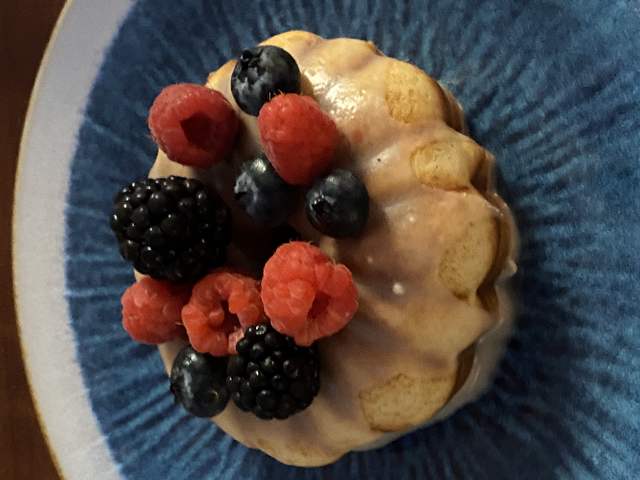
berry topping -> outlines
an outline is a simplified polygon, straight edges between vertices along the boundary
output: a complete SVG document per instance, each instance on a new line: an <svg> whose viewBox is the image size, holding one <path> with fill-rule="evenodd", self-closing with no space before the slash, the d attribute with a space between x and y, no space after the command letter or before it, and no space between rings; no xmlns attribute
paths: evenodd
<svg viewBox="0 0 640 480"><path fill-rule="evenodd" d="M201 417L209 417L214 416L222 412L228 403L229 393L225 386L225 375L227 367L226 359L213 357L196 351L190 346L186 346L178 354L173 363L170 376L170 388L176 399L189 413Z"/></svg>
<svg viewBox="0 0 640 480"><path fill-rule="evenodd" d="M238 355L228 358L226 386L234 402L241 410L253 412L259 419L285 419L309 406L319 391L320 385L318 356L315 347L308 348L296 346L290 337L286 337L267 325L257 325L246 330L244 338L238 342Z"/></svg>
<svg viewBox="0 0 640 480"><path fill-rule="evenodd" d="M284 223L295 205L294 198L295 193L294 189L283 181L266 158L261 155L253 160L242 163L241 172L235 183L234 192L236 200L253 220L265 226L276 226Z"/></svg>
<svg viewBox="0 0 640 480"><path fill-rule="evenodd" d="M165 87L154 101L149 112L148 122L151 133L158 146L171 160L184 165L206 168L223 160L233 145L239 126L239 121L231 105L220 92L195 84L180 83Z"/></svg>
<svg viewBox="0 0 640 480"><path fill-rule="evenodd" d="M283 244L288 243L292 241L297 241L302 240L301 234L288 224L284 224L277 227L272 230L272 235L271 239L273 247L271 252L275 251L275 249Z"/></svg>
<svg viewBox="0 0 640 480"><path fill-rule="evenodd" d="M243 51L237 62L231 77L231 91L236 102L241 109L250 115L257 116L263 105L276 95L280 93L298 93L300 89L300 72L298 66L293 58L287 51L275 46L259 46L254 48Z"/></svg>
<svg viewBox="0 0 640 480"><path fill-rule="evenodd" d="M341 237L356 236L361 233L367 222L369 211L369 197L365 186L353 173L340 169L336 169L329 175L317 181L306 194L306 212L308 220L318 230L324 234L333 237Z"/></svg>
<svg viewBox="0 0 640 480"><path fill-rule="evenodd" d="M122 319L123 327L132 338L138 342L150 344L158 344L172 340L183 335L184 331L181 320L181 309L189 299L190 291L188 287L176 285L146 277L127 288L121 299L122 309Z"/></svg>
<svg viewBox="0 0 640 480"><path fill-rule="evenodd" d="M304 242L292 242L279 247L264 267L261 295L266 314L277 331L293 337L298 345L310 346L317 339L331 335L343 329L358 309L357 291L350 271L343 265L333 263L320 249Z"/></svg>
<svg viewBox="0 0 640 480"><path fill-rule="evenodd" d="M331 117L324 113L312 98L295 94L286 94L277 96L262 108L258 120L260 138L267 157L281 177L288 183L295 185L310 185L314 179L327 171L331 166L334 154L339 142L339 134L336 126Z"/></svg>
<svg viewBox="0 0 640 480"><path fill-rule="evenodd" d="M126 260L130 261L139 272L160 279L167 279L174 282L194 281L201 277L211 268L222 265L226 255L226 247L230 239L230 213L218 196L197 180L172 176L167 178L145 179L132 183L121 190L116 197L111 218L111 226L118 239L121 254Z"/></svg>
<svg viewBox="0 0 640 480"><path fill-rule="evenodd" d="M194 286L190 300L182 310L182 321L186 329L191 344L195 350L217 356L223 356L236 353L236 344L243 334L244 329L264 321L264 314L259 291L259 283L255 280L236 273L220 270L207 275Z"/></svg>

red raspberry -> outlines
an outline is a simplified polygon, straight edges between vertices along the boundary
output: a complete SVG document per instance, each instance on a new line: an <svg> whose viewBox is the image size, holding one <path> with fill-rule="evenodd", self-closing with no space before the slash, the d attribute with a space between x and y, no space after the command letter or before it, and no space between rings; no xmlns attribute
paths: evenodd
<svg viewBox="0 0 640 480"><path fill-rule="evenodd" d="M184 332L181 320L181 310L188 300L190 293L190 287L176 285L146 277L127 288L121 299L123 327L133 339L141 343L158 344L180 337Z"/></svg>
<svg viewBox="0 0 640 480"><path fill-rule="evenodd" d="M182 310L182 320L186 329L191 344L194 349L202 353L209 353L215 356L223 356L236 353L235 346L238 340L242 338L244 329L264 321L264 313L259 291L259 282L251 278L224 270L217 270L201 279L194 287L191 298Z"/></svg>
<svg viewBox="0 0 640 480"><path fill-rule="evenodd" d="M295 241L280 246L265 265L262 282L262 299L266 314L274 328L281 333L293 337L298 345L309 346L317 339L334 334L346 326L358 309L358 294L350 271L346 266L333 263L320 249L304 242Z"/></svg>
<svg viewBox="0 0 640 480"><path fill-rule="evenodd" d="M339 140L339 134L333 119L322 111L313 98L296 94L283 94L275 97L261 108L258 119L259 132L264 151L278 174L288 183L295 185L310 185L316 177L324 173L330 168Z"/></svg>
<svg viewBox="0 0 640 480"><path fill-rule="evenodd" d="M231 105L221 93L199 85L183 83L171 85L163 89L154 101L149 111L148 124L153 137L158 145L172 161L191 166L206 168L223 160L230 151L239 127L239 121Z"/></svg>

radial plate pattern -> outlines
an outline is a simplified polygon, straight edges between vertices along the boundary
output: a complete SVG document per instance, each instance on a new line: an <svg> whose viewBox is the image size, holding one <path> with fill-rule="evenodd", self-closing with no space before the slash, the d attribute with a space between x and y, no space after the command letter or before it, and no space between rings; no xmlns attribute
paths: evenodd
<svg viewBox="0 0 640 480"><path fill-rule="evenodd" d="M633 478L640 460L640 254L640 11L637 1L419 1L391 2L378 0L278 1L141 0L135 4L112 44L91 95L73 163L66 216L66 285L81 367L96 416L124 475L129 478L336 478ZM490 392L446 421L407 436L379 451L349 454L331 467L305 470L285 466L232 440L208 421L190 417L172 404L158 351L129 341L119 322L119 295L133 279L130 268L120 259L107 222L113 193L123 184L147 173L156 152L146 127L147 108L164 85L181 81L204 83L208 72L260 40L294 27L329 37L346 36L373 40L386 54L412 61L449 87L465 107L472 136L497 156L500 191L514 211L521 234L520 269L515 281L518 311L517 328Z"/></svg>

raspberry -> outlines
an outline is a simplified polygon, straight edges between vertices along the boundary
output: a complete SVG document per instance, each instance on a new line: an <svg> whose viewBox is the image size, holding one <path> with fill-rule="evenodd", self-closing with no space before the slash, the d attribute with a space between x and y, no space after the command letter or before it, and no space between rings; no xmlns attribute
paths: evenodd
<svg viewBox="0 0 640 480"><path fill-rule="evenodd" d="M221 93L196 84L181 83L165 87L154 101L149 111L148 124L153 137L158 145L172 161L183 164L202 168L206 168L223 160L232 147L239 125L239 121L231 105Z"/></svg>
<svg viewBox="0 0 640 480"><path fill-rule="evenodd" d="M121 299L123 327L132 338L138 342L152 344L159 344L182 336L184 330L181 323L181 310L188 300L190 292L189 287L176 285L146 277L127 288Z"/></svg>
<svg viewBox="0 0 640 480"><path fill-rule="evenodd" d="M280 246L265 265L262 282L262 299L266 314L274 328L281 333L293 337L298 345L309 346L317 339L331 335L342 329L351 319L358 309L357 291L350 271L343 265L333 263L320 249L304 242L295 241Z"/></svg>
<svg viewBox="0 0 640 480"><path fill-rule="evenodd" d="M318 105L312 98L295 94L283 94L275 97L263 106L259 114L258 123L261 140L265 153L279 175L288 183L295 185L310 185L315 178L324 173L331 167L333 157L339 141L339 133L334 122Z"/></svg>
<svg viewBox="0 0 640 480"><path fill-rule="evenodd" d="M243 330L250 326L264 321L264 313L259 291L259 282L251 278L224 270L217 270L201 279L193 288L191 298L182 310L182 320L193 348L199 352L219 356L236 353L235 345L242 336Z"/></svg>

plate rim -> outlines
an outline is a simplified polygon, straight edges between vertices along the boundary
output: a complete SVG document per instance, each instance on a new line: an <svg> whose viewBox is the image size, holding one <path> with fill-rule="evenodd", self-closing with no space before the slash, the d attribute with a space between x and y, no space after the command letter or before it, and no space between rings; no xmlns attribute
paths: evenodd
<svg viewBox="0 0 640 480"><path fill-rule="evenodd" d="M119 467L113 457L99 422L93 410L77 357L74 331L71 327L67 301L64 296L65 289L64 266L43 263L39 266L61 268L62 277L60 284L63 295L57 296L65 314L57 320L68 328L70 335L60 341L70 345L72 363L65 366L78 371L75 380L83 393L75 402L84 403L82 410L90 415L79 416L93 438L98 440L98 444L91 444L88 449L83 441L87 437L79 437L75 444L86 447L81 450L87 459L91 451L91 462L80 462L75 449L66 448L57 437L61 433L53 431L51 414L43 403L43 393L51 394L51 389L46 389L36 373L42 363L34 359L34 340L28 330L27 324L38 320L24 311L31 293L25 286L33 284L34 276L28 274L24 259L30 254L23 241L33 229L25 219L24 213L29 210L27 198L29 174L25 165L38 135L48 139L49 134L37 132L33 123L44 114L37 110L52 96L46 90L48 77L54 77L56 73L53 66L62 62L64 54L72 44L65 46L65 40L72 40L73 33L82 34L74 20L83 20L88 12L99 18L103 36L96 35L95 28L91 30L94 45L85 44L80 47L84 52L85 59L90 59L95 52L94 62L88 62L83 77L84 85L74 86L78 100L67 124L74 127L67 130L64 147L58 154L61 162L56 166L65 173L60 176L68 182L73 153L77 146L77 134L94 83L109 47L121 24L134 4L135 0L121 0L106 2L79 2L75 0L67 0L58 16L39 65L30 96L20 139L14 182L11 228L12 242L11 246L12 290L20 352L36 417L56 471L60 478L89 478L99 472L101 478L121 478ZM56 237L59 256L64 259L65 216L68 189L68 183L63 188L65 194L52 200L59 203L61 216ZM111 15L100 15L95 11L111 12ZM108 470L94 467L98 465L112 467ZM77 80L81 73L79 69L73 73ZM50 206L52 199L46 199Z"/></svg>
<svg viewBox="0 0 640 480"><path fill-rule="evenodd" d="M37 421L46 446L57 474L62 478L63 470L57 453L53 447L51 439L41 411L40 399L36 396L33 386L33 376L30 365L27 360L25 340L22 330L21 318L22 318L16 281L18 244L15 240L17 232L18 193L23 175L23 158L25 154L25 146L32 131L31 121L34 113L35 105L40 97L42 80L49 63L52 49L59 35L68 12L75 0L66 0L56 20L42 56L30 94L19 144L19 148L13 185L14 189L13 197L11 226L12 230L11 258L12 278L12 292L20 351L28 387Z"/></svg>

